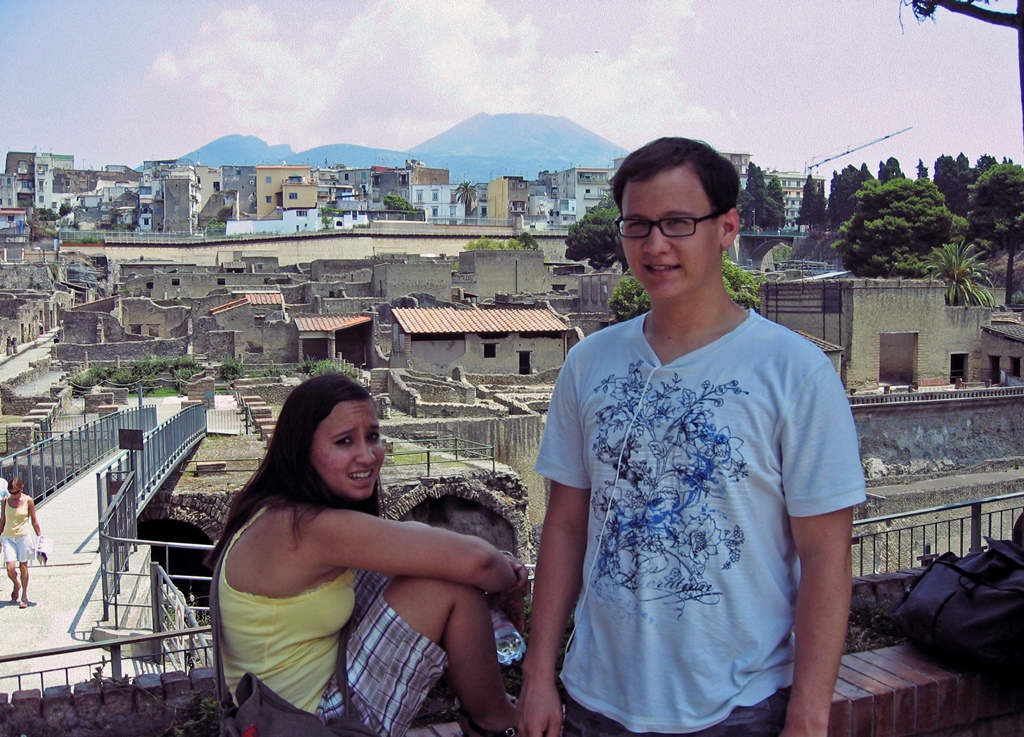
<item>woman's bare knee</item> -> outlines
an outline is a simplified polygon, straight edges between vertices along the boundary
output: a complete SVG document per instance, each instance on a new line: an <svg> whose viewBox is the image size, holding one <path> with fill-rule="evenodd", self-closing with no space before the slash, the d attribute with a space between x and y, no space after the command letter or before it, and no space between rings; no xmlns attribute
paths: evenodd
<svg viewBox="0 0 1024 737"><path fill-rule="evenodd" d="M416 631L436 643L442 643L452 611L462 603L478 598L483 602L483 593L471 586L437 579L409 577L396 577L390 581L383 595L389 606Z"/></svg>

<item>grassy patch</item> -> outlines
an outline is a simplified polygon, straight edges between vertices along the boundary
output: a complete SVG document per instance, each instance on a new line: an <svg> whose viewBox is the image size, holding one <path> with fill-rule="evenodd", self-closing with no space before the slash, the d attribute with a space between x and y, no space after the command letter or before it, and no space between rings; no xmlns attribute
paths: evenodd
<svg viewBox="0 0 1024 737"><path fill-rule="evenodd" d="M178 390L173 387L158 387L153 389L144 391L144 396L149 397L173 397L180 396Z"/></svg>

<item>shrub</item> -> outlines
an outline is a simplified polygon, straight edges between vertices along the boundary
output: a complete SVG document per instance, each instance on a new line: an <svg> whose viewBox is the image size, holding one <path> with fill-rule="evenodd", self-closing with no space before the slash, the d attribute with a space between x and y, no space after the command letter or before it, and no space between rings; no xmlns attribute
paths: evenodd
<svg viewBox="0 0 1024 737"><path fill-rule="evenodd" d="M340 373L351 378L356 380L360 379L360 371L350 364L346 363L339 366L337 363L329 359L325 359L315 360L307 356L299 368L301 372L307 374L312 378L323 374Z"/></svg>
<svg viewBox="0 0 1024 737"><path fill-rule="evenodd" d="M228 357L217 367L217 378L225 382L232 382L240 378L244 375L244 367L242 361L232 357Z"/></svg>

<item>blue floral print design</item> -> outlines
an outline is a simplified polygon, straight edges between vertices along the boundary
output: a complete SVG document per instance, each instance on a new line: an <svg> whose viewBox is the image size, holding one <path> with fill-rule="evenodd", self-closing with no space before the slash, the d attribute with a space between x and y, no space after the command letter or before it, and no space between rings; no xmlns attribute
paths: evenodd
<svg viewBox="0 0 1024 737"><path fill-rule="evenodd" d="M726 482L739 480L747 475L741 440L732 436L728 427L717 428L713 410L723 405L727 396L746 394L734 380L717 386L706 380L698 392L684 386L676 373L646 387L639 362L631 364L625 377L610 376L595 388L614 400L596 414L599 430L593 447L599 461L617 469L617 480L594 490L592 505L598 519L607 519L594 566L595 588L603 598L630 601L662 601L681 614L688 601L715 604L722 594L704 577L708 566L714 564L727 571L739 559L744 536L739 525L731 526L715 501L725 497Z"/></svg>

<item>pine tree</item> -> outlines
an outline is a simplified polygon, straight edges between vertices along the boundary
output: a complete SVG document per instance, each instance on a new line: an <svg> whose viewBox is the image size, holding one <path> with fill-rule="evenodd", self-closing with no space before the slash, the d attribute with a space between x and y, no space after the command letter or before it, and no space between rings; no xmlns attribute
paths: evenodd
<svg viewBox="0 0 1024 737"><path fill-rule="evenodd" d="M808 175L804 185L800 211L797 222L800 225L810 228L820 228L825 226L827 221L826 204L824 193L823 182L814 180L812 176Z"/></svg>

